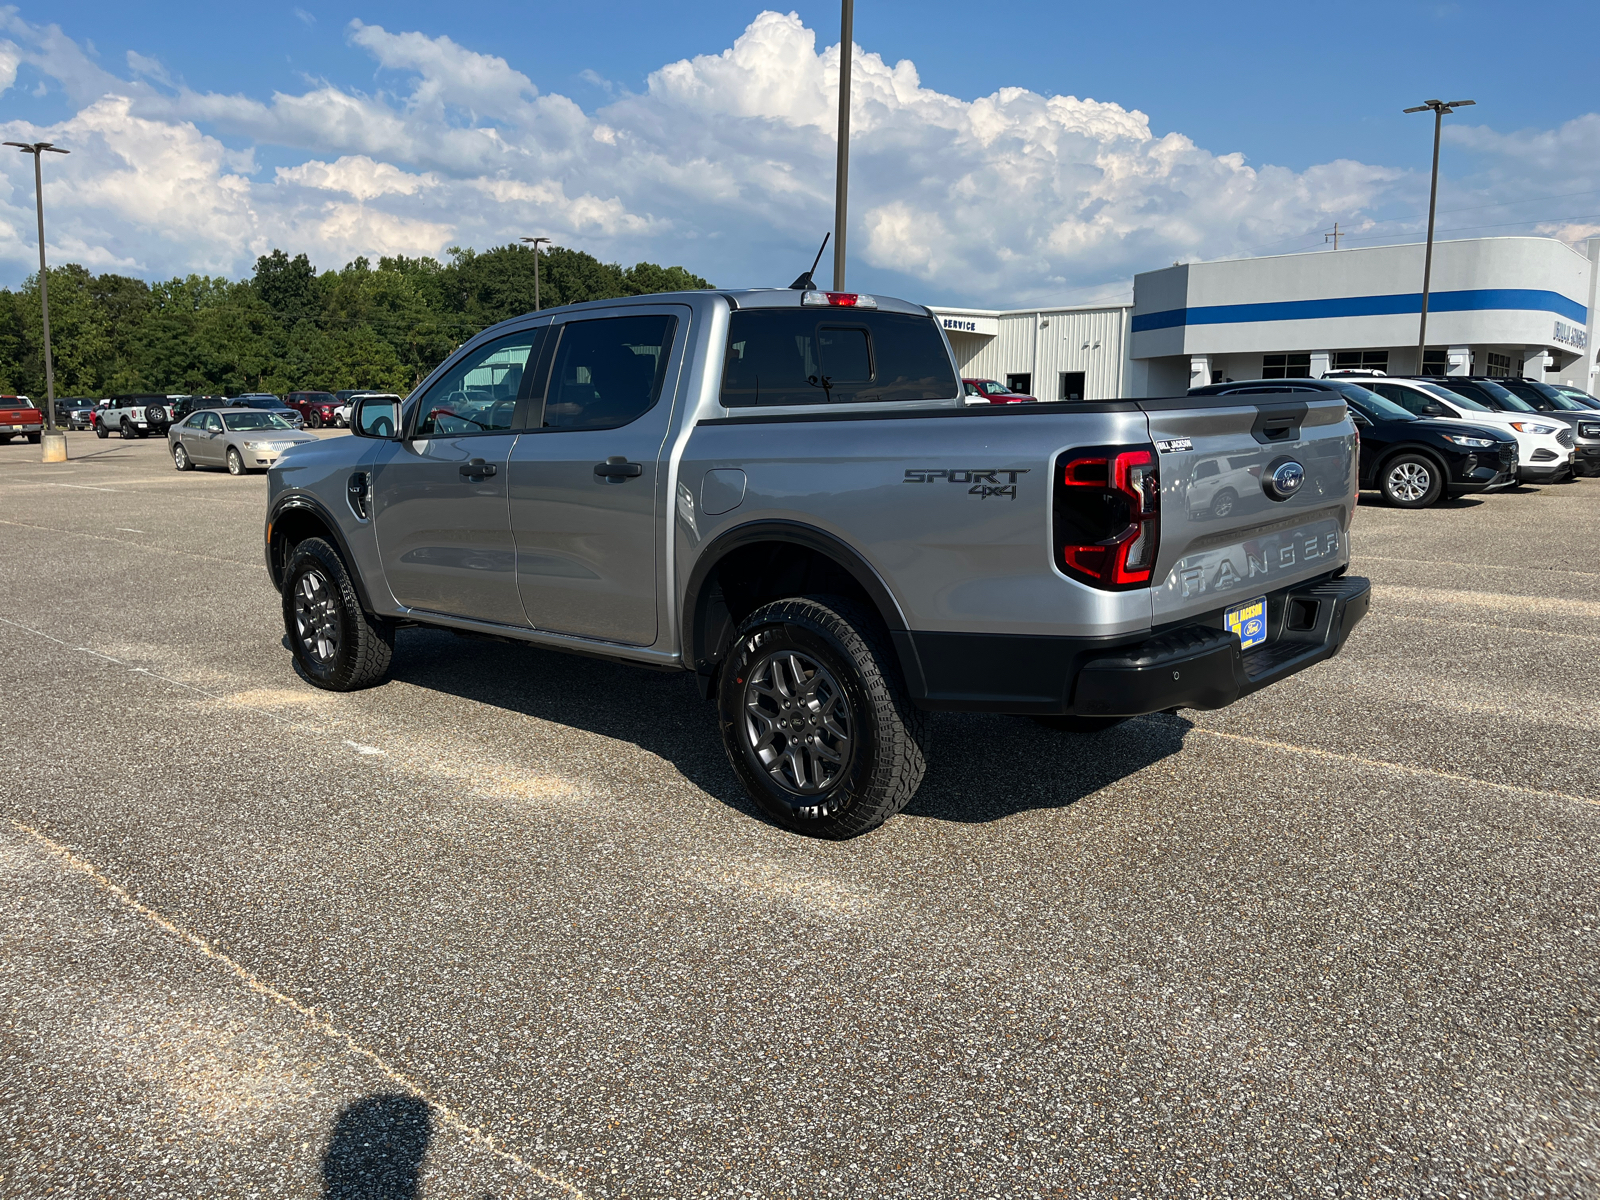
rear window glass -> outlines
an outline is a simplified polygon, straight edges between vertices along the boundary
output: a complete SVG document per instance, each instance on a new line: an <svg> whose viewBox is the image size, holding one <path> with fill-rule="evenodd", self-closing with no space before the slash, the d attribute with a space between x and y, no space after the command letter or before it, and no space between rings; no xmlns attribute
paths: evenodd
<svg viewBox="0 0 1600 1200"><path fill-rule="evenodd" d="M32 408L36 407L31 400L25 397L0 397L0 408Z"/></svg>
<svg viewBox="0 0 1600 1200"><path fill-rule="evenodd" d="M757 309L732 314L721 399L727 407L953 399L962 393L935 321L926 317L855 310Z"/></svg>
<svg viewBox="0 0 1600 1200"><path fill-rule="evenodd" d="M654 407L661 395L677 319L671 316L654 314L570 321L562 325L544 403L543 426L553 428L616 428L630 423Z"/></svg>

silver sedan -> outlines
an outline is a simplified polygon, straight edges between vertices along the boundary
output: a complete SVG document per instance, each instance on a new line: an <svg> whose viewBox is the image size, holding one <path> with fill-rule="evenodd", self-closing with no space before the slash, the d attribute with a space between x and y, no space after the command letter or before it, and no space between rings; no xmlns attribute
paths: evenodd
<svg viewBox="0 0 1600 1200"><path fill-rule="evenodd" d="M247 471L268 468L292 445L319 440L315 436L295 429L287 420L271 411L227 408L198 410L170 427L167 436L175 467L181 471L200 466L224 466L232 475L244 475Z"/></svg>

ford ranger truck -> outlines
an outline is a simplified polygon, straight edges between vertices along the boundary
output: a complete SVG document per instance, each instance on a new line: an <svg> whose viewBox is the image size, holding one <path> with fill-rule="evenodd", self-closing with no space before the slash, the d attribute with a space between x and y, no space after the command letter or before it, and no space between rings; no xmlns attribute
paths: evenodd
<svg viewBox="0 0 1600 1200"><path fill-rule="evenodd" d="M763 811L790 829L837 839L868 831L907 805L924 776L929 711L1025 714L1065 730L1095 729L1141 714L1222 707L1334 655L1368 608L1369 582L1346 574L1357 481L1357 435L1337 392L969 406L945 334L927 308L887 297L776 288L653 295L555 308L498 324L469 341L408 396L359 398L350 436L292 447L270 470L264 550L297 670L315 686L343 692L383 681L400 627L431 626L693 675L717 706L729 764ZM1220 460L1252 466L1253 486L1220 512L1200 468Z"/></svg>

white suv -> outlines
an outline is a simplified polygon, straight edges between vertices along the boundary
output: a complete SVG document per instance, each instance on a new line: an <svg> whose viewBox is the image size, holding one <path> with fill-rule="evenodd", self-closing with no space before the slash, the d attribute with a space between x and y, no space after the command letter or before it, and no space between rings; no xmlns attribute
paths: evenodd
<svg viewBox="0 0 1600 1200"><path fill-rule="evenodd" d="M1538 413L1523 414L1490 409L1437 383L1391 378L1367 378L1360 381L1362 385L1420 417L1462 421L1466 423L1503 429L1515 436L1518 446L1518 479L1522 482L1552 482L1572 475L1575 451L1571 444L1570 426L1563 422L1545 419ZM1567 445L1559 440L1564 430L1567 434Z"/></svg>

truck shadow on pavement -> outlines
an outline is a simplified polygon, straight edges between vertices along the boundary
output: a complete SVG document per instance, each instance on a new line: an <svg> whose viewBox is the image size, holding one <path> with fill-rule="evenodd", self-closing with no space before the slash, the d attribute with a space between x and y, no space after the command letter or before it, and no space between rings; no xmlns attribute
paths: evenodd
<svg viewBox="0 0 1600 1200"><path fill-rule="evenodd" d="M347 1106L339 1114L328 1149L322 1158L323 1200L413 1200L419 1194L421 1169L431 1137L431 1117L427 1103L405 1094L369 1095Z"/></svg>
<svg viewBox="0 0 1600 1200"><path fill-rule="evenodd" d="M392 677L398 681L636 745L670 763L689 781L735 810L762 819L726 762L713 701L701 701L695 682L685 674L652 671L522 645L498 643L429 630L402 630ZM906 812L924 818L957 822L988 822L1027 810L1062 808L1180 751L1191 723L1177 716L1145 717L1096 734L1074 734L1048 729L1027 718L987 714L933 713L928 775Z"/></svg>

